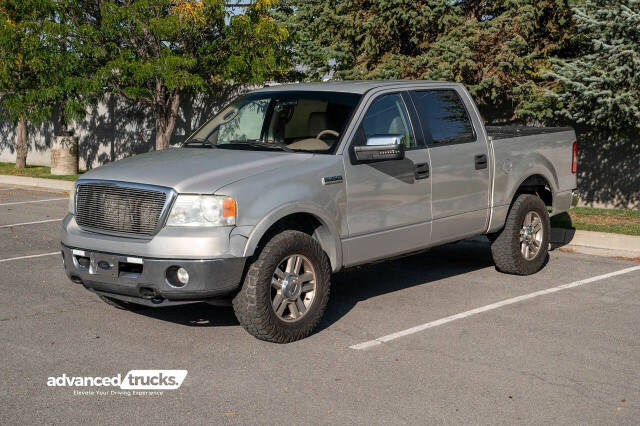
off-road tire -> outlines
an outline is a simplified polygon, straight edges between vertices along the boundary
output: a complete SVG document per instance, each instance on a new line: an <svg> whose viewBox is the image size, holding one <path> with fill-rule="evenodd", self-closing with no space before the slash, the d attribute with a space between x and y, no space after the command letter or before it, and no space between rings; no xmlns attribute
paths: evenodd
<svg viewBox="0 0 640 426"><path fill-rule="evenodd" d="M307 234L299 231L287 230L274 236L266 243L253 262L248 266L241 290L233 299L233 309L238 320L244 329L258 339L278 343L287 343L305 338L313 331L322 318L329 299L331 270L328 258L318 242ZM271 281L275 269L284 258L294 254L300 254L306 257L311 262L316 273L316 293L313 302L304 316L294 322L286 322L277 317L271 305Z"/></svg>
<svg viewBox="0 0 640 426"><path fill-rule="evenodd" d="M145 308L145 306L116 299L101 295L99 295L99 298L108 304L118 309L132 311L137 311Z"/></svg>
<svg viewBox="0 0 640 426"><path fill-rule="evenodd" d="M502 272L517 275L530 275L540 271L547 261L550 232L550 224L548 211L543 201L538 196L527 194L521 194L516 200L511 207L507 217L505 226L492 243L491 248L492 256L497 269ZM521 255L520 234L525 215L532 211L537 212L542 220L543 232L541 247L535 258L527 260Z"/></svg>

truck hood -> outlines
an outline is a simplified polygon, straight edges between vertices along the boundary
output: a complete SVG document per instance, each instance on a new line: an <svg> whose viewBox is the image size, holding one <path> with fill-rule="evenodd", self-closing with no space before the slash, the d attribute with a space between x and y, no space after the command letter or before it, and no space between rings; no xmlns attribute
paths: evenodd
<svg viewBox="0 0 640 426"><path fill-rule="evenodd" d="M173 188L180 193L213 193L218 189L233 182L274 169L290 166L312 158L313 154L272 151L252 151L246 150L186 148L152 152L131 157L102 166L83 174L81 179L97 179L155 185Z"/></svg>

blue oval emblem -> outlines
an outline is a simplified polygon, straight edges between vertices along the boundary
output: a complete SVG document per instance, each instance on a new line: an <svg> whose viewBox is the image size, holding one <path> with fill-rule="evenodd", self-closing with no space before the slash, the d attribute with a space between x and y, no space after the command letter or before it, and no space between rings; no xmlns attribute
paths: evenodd
<svg viewBox="0 0 640 426"><path fill-rule="evenodd" d="M98 266L102 269L108 270L111 269L112 265L108 262L103 260L98 262Z"/></svg>

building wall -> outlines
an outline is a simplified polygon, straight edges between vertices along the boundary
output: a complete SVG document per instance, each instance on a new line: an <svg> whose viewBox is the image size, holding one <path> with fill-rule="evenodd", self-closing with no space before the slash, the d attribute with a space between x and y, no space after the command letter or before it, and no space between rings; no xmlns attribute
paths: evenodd
<svg viewBox="0 0 640 426"><path fill-rule="evenodd" d="M578 183L580 195L581 205L610 208L614 207L640 209L640 138L632 140L613 141L593 139L586 135L582 136L578 135L579 154L578 173Z"/></svg>
<svg viewBox="0 0 640 426"><path fill-rule="evenodd" d="M70 127L79 139L79 166L81 170L91 169L111 161L151 150L155 147L155 125L150 107L135 105L116 96L108 96L96 106L89 109L85 118ZM219 99L198 97L185 97L182 102L171 143L176 144L183 140L227 102L227 98ZM54 120L41 125L28 127L29 150L26 162L31 165L50 165L50 147L55 135L61 128ZM15 125L8 121L0 119L0 162L15 162Z"/></svg>

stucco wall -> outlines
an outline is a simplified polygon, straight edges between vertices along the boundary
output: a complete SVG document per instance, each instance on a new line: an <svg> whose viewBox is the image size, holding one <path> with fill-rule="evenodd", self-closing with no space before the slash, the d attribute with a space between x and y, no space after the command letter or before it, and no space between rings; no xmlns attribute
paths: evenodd
<svg viewBox="0 0 640 426"><path fill-rule="evenodd" d="M129 103L115 96L108 96L95 107L90 108L84 120L71 126L79 140L79 169L89 169L128 156L149 151L155 146L155 126L150 108ZM171 143L180 142L203 122L215 113L220 106L227 102L226 98L222 99L205 98L201 96L183 99ZM50 122L37 127L29 126L28 131L29 149L27 163L33 165L50 165L50 146L55 134L59 131L59 126ZM0 162L15 162L15 127L13 123L0 119Z"/></svg>
<svg viewBox="0 0 640 426"><path fill-rule="evenodd" d="M615 207L640 209L640 135L636 140L614 141L605 141L585 135L578 135L579 153L578 182L581 204L596 207Z"/></svg>

